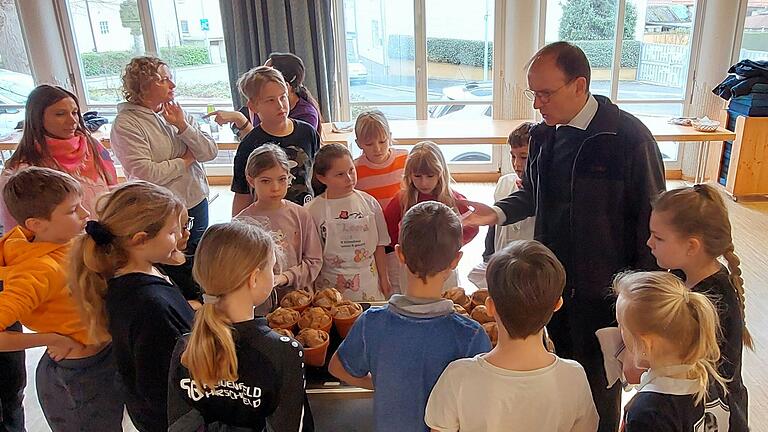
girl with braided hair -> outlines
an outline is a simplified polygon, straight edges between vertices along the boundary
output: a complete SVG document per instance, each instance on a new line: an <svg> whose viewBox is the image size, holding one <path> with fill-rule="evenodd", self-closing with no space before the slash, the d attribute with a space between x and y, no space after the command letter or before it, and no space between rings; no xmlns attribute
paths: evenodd
<svg viewBox="0 0 768 432"><path fill-rule="evenodd" d="M650 220L650 237L647 243L656 259L659 266L665 269L679 270L683 273L686 287L693 292L705 294L711 299L717 308L722 331L718 344L722 355L718 364L718 371L728 382L729 403L731 410L730 431L747 431L747 392L741 377L743 345L753 349L753 342L745 323L745 296L739 258L734 251L728 211L722 198L713 187L701 183L693 186L669 191L661 194L654 204ZM726 261L727 269L719 260L720 256Z"/></svg>

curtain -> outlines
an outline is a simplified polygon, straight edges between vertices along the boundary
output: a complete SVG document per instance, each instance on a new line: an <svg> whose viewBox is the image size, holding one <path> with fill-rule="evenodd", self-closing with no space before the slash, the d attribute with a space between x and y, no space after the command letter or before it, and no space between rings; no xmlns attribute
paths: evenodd
<svg viewBox="0 0 768 432"><path fill-rule="evenodd" d="M264 64L271 52L290 52L300 57L304 62L306 73L304 84L319 102L323 119L330 119L338 104L335 58L332 21L331 0L219 0L222 18L229 76L232 89L233 103L237 109L237 101L245 102L239 93L235 84L240 75L254 67Z"/></svg>

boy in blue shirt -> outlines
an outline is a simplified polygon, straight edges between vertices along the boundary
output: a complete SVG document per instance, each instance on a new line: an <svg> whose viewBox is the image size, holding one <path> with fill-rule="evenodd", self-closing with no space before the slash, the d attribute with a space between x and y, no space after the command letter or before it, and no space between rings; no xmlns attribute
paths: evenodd
<svg viewBox="0 0 768 432"><path fill-rule="evenodd" d="M350 384L374 390L374 422L376 431L430 431L424 421L425 407L432 388L447 365L454 360L490 351L491 345L487 335L478 323L454 312L452 300L441 299L441 287L461 259L462 225L456 214L444 204L427 200L412 207L402 219L399 242L395 249L397 256L406 267L408 275L405 295L393 295L386 306L369 309L359 318L331 360L329 370L333 375Z"/></svg>

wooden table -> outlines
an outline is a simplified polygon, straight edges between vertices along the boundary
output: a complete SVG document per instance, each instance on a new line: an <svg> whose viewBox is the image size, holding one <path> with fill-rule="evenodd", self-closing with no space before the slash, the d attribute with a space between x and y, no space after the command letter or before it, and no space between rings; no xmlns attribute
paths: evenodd
<svg viewBox="0 0 768 432"><path fill-rule="evenodd" d="M434 120L391 120L390 126L394 140L400 145L413 145L421 141L429 140L441 145L495 144L505 144L509 133L526 120L496 120L488 119L466 120ZM657 141L694 142L702 142L702 150L698 155L696 179L697 183L703 179L706 168L709 143L713 141L727 141L735 139L735 133L722 128L714 132L699 132L689 126L670 125L665 118L651 117L640 117L641 121L648 127ZM333 132L332 123L323 123L322 143L341 143L347 146L354 141L354 132ZM216 140L220 150L236 150L239 143L229 127L221 126ZM22 133L17 131L7 140L0 142L0 151L14 151ZM93 135L109 148L109 131L112 124L107 124ZM0 152L4 162L4 155Z"/></svg>

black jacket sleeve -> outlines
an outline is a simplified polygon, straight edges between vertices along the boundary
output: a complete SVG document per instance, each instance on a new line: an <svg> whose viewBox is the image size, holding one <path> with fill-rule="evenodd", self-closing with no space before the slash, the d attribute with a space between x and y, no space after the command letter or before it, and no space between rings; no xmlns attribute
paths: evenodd
<svg viewBox="0 0 768 432"><path fill-rule="evenodd" d="M631 267L635 269L650 270L657 270L658 266L647 243L650 234L649 225L651 210L651 204L666 188L664 169L662 157L657 144L646 127L642 126L639 136L643 139L631 148L630 166L628 170L630 174L629 185L626 198L627 208L626 221L633 221L627 225L629 228L627 245L634 245L627 251L633 255L629 256L627 262L632 263Z"/></svg>
<svg viewBox="0 0 768 432"><path fill-rule="evenodd" d="M507 225L515 223L535 215L536 211L536 195L535 188L540 186L534 183L538 174L538 163L541 150L541 145L531 140L529 154L537 156L528 158L527 165L522 180L522 187L507 197L495 203L504 213L506 217L503 225Z"/></svg>
<svg viewBox="0 0 768 432"><path fill-rule="evenodd" d="M283 355L281 382L279 392L279 399L276 410L267 419L268 430L276 432L300 432L306 429L304 424L312 424L312 416L309 410L309 406L306 401L304 368L302 347L294 347L290 344L284 344L285 348L288 352Z"/></svg>

